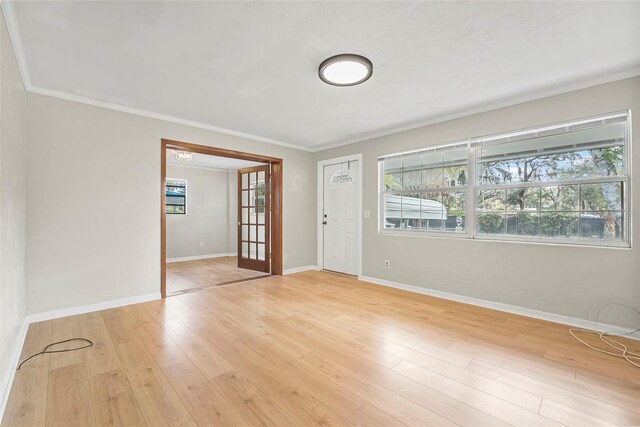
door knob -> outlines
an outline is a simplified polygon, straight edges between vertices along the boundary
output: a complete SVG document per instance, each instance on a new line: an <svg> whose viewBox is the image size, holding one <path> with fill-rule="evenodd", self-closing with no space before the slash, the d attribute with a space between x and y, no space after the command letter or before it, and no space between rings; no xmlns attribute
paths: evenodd
<svg viewBox="0 0 640 427"><path fill-rule="evenodd" d="M239 220L237 223L237 226L241 226L241 222Z"/></svg>

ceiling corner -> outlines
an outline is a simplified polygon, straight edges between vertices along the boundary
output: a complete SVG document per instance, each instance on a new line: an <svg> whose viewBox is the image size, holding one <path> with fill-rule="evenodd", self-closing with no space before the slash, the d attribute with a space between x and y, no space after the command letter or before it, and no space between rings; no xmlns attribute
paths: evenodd
<svg viewBox="0 0 640 427"><path fill-rule="evenodd" d="M19 70L22 78L25 90L30 91L32 87L26 61L21 38L15 13L13 3L13 1L2 0L0 2L0 6L3 12L7 28L14 51Z"/></svg>

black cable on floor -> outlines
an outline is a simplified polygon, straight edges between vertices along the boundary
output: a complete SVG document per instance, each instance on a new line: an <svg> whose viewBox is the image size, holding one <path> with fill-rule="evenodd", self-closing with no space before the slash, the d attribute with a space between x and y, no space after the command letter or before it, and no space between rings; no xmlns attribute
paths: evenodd
<svg viewBox="0 0 640 427"><path fill-rule="evenodd" d="M24 363L37 356L44 354L61 353L74 351L79 350L93 346L93 342L85 338L78 337L52 343L47 345L44 350L38 353L32 355L27 358L19 364L16 370L20 370L20 369ZM72 341L83 341L89 343L82 346L74 348L59 350L47 350L51 347L55 345L66 343Z"/></svg>

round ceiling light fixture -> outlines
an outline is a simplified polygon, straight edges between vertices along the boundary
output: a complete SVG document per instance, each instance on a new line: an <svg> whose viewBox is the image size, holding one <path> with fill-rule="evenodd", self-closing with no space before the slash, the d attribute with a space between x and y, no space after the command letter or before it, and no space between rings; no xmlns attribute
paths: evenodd
<svg viewBox="0 0 640 427"><path fill-rule="evenodd" d="M320 65L318 71L320 79L328 84L336 86L352 86L360 84L368 80L371 76L373 72L373 66L370 60L360 55L352 54L339 54L331 57L323 61Z"/></svg>

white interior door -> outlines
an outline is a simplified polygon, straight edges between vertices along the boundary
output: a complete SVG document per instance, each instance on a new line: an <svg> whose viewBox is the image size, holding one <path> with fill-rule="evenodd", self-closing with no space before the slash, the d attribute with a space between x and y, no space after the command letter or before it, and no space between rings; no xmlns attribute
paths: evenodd
<svg viewBox="0 0 640 427"><path fill-rule="evenodd" d="M358 224L359 182L358 161L351 161L324 166L323 195L323 269L354 275L358 274L359 235Z"/></svg>

